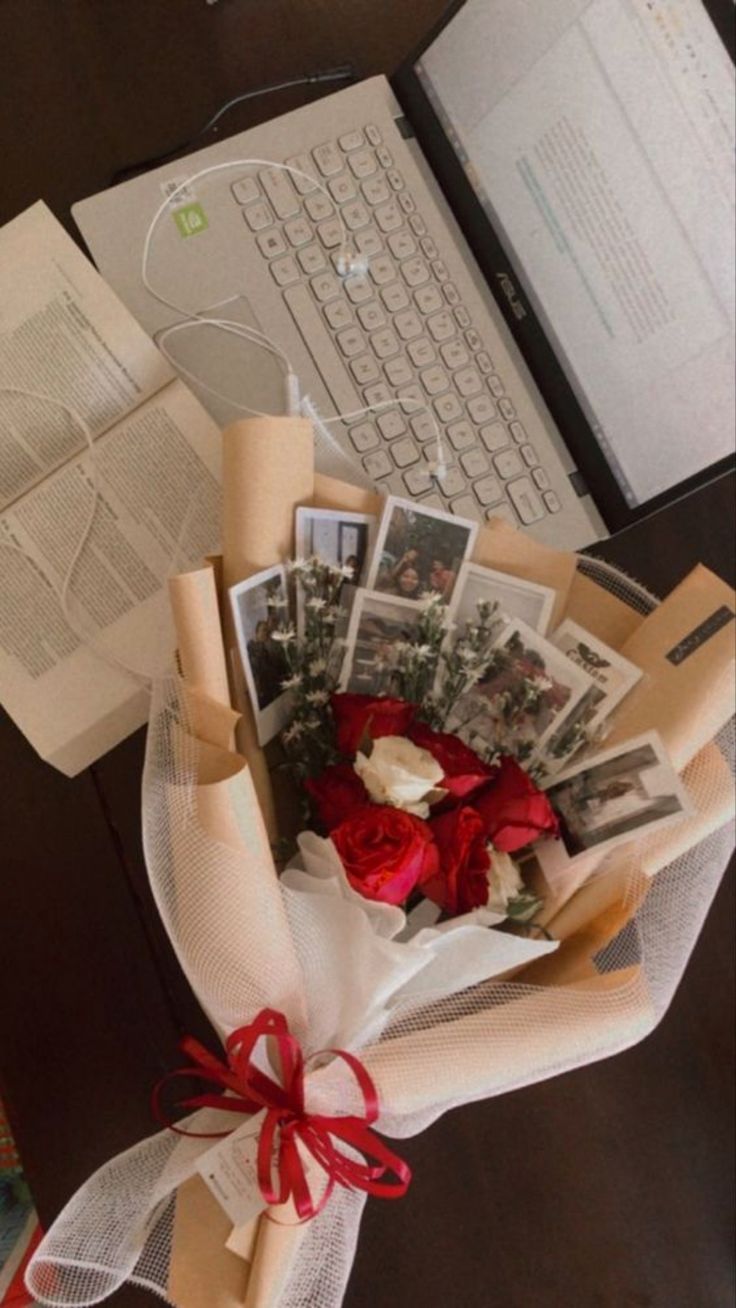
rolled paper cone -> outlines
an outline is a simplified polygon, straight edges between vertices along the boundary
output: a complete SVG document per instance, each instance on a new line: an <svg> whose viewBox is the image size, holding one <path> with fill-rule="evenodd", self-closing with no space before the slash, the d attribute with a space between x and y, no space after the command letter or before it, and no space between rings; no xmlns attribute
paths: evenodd
<svg viewBox="0 0 736 1308"><path fill-rule="evenodd" d="M271 1209L268 1216L264 1214L259 1221L258 1232L245 1295L242 1308L277 1308L283 1291L299 1254L302 1243L308 1232L309 1222L300 1223L292 1203Z"/></svg>
<svg viewBox="0 0 736 1308"><path fill-rule="evenodd" d="M215 575L212 565L200 569L177 575L169 578L169 594L174 621L182 673L186 682L214 700L229 706L230 698L226 661L221 628L219 603Z"/></svg>
<svg viewBox="0 0 736 1308"><path fill-rule="evenodd" d="M296 506L310 502L314 489L314 444L311 423L306 419L261 417L237 422L223 431L223 548L222 557L223 621L227 651L237 648L228 595L229 588L264 568L287 561L293 552L294 518ZM258 742L254 712L249 702L239 705L243 714L237 730L238 748L247 759L271 839L278 836L273 794L266 759Z"/></svg>
<svg viewBox="0 0 736 1308"><path fill-rule="evenodd" d="M640 625L619 651L645 673L639 685L635 686L616 714L606 741L606 749L651 729L658 731L673 766L680 772L734 715L736 659L736 596L729 586L706 568L699 564Z"/></svg>
<svg viewBox="0 0 736 1308"><path fill-rule="evenodd" d="M240 715L227 704L214 699L183 682L181 691L186 709L188 727L196 739L223 749L234 751L235 731Z"/></svg>

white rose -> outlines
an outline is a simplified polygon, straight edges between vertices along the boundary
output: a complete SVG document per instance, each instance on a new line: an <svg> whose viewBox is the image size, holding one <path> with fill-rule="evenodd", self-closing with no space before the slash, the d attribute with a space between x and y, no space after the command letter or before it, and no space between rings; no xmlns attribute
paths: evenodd
<svg viewBox="0 0 736 1308"><path fill-rule="evenodd" d="M517 865L507 853L496 850L489 846L488 851L491 861L487 875L489 890L487 908L499 913L506 913L509 900L515 898L523 889L523 882Z"/></svg>
<svg viewBox="0 0 736 1308"><path fill-rule="evenodd" d="M443 769L429 752L403 737L388 736L380 738L374 742L370 758L358 752L354 765L372 799L378 803L391 805L423 818L428 817L429 809L427 798L436 788L443 775Z"/></svg>

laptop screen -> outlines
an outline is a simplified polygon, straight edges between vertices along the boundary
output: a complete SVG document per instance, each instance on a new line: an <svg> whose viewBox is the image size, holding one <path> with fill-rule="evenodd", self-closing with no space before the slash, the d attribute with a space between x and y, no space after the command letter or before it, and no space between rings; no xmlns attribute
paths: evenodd
<svg viewBox="0 0 736 1308"><path fill-rule="evenodd" d="M555 4L523 4L516 0L467 0L417 60L413 68L476 197L496 232L607 461L626 506L633 511L731 454L734 436L734 67L700 0L556 0Z"/></svg>

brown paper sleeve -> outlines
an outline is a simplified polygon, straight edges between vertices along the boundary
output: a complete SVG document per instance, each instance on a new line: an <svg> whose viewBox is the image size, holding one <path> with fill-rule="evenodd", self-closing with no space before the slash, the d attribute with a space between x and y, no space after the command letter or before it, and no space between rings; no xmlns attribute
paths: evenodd
<svg viewBox="0 0 736 1308"><path fill-rule="evenodd" d="M707 569L699 564L640 625L621 648L621 654L643 670L645 675L613 717L606 748L653 729L657 731L675 768L679 771L714 737L734 713L734 691L736 623L733 619L736 603L734 591ZM704 636L715 614L725 615L725 623Z"/></svg>
<svg viewBox="0 0 736 1308"><path fill-rule="evenodd" d="M263 417L234 423L223 432L223 548L222 552L223 618L226 652L234 650L236 645L227 589L266 567L289 560L293 551L294 518L296 506L310 502L314 491L313 438L311 423L305 419ZM238 747L248 761L271 840L278 837L276 813L267 763L258 741L253 711L249 701L244 703L237 733Z"/></svg>
<svg viewBox="0 0 736 1308"><path fill-rule="evenodd" d="M642 614L615 596L591 578L578 570L574 577L568 594L563 617L574 621L614 649L619 651L644 620Z"/></svg>
<svg viewBox="0 0 736 1308"><path fill-rule="evenodd" d="M549 630L554 630L561 620L567 601L567 597L577 569L577 559L573 553L557 550L543 544L511 526L503 519L493 518L478 535L473 556L475 562L538 584L552 587L557 592Z"/></svg>
<svg viewBox="0 0 736 1308"><path fill-rule="evenodd" d="M176 1308L243 1308L249 1280L249 1264L225 1247L232 1225L198 1174L180 1186L176 1195L169 1276L168 1296Z"/></svg>

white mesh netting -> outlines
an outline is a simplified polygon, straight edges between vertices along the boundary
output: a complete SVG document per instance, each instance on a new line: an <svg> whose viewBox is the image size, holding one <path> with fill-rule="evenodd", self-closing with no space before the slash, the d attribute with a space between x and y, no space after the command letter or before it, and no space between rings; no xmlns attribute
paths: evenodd
<svg viewBox="0 0 736 1308"><path fill-rule="evenodd" d="M620 1051L649 1033L665 1011L681 977L733 847L733 830L723 826L647 879L642 871L648 842L640 841L617 852L616 871L632 915L622 913L612 938L596 951L588 983L533 985L511 980L486 982L461 993L397 1007L379 1038L359 1050L381 1096L380 1132L399 1138L419 1132L451 1107L527 1085ZM201 751L189 735L175 680L158 685L152 708L145 769L143 819L146 859L157 904L185 972L214 1024L224 1033L251 1020L265 1005L283 1011L307 1054L315 1049L307 1014L317 1008L325 977L318 949L305 947L294 911L287 912L286 893L268 870L250 793L244 795L237 774L202 806ZM192 1174L194 1159L212 1143L162 1132L139 1143L101 1168L69 1202L33 1257L27 1277L30 1291L38 1301L56 1306L98 1303L129 1279L168 1299L176 1188ZM279 1308L339 1308L352 1263L364 1196L337 1189L324 1212L301 1229L298 1252L278 1298ZM310 1077L310 1105L327 1112L350 1111L352 1079L338 1062ZM579 563L586 574L644 614L655 604L649 593L606 565L586 558ZM687 778L703 803L708 800L708 763L695 761ZM733 771L733 731L718 737L719 750ZM216 840L209 824L213 805L222 805ZM222 838L224 811L232 828L233 840ZM207 1109L191 1120L207 1130ZM596 876L609 876L605 862Z"/></svg>

